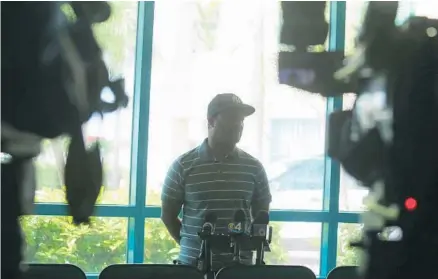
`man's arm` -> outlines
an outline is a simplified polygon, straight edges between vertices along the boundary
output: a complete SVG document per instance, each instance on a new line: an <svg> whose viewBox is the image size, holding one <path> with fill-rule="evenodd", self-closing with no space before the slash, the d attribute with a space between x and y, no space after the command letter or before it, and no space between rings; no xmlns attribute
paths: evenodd
<svg viewBox="0 0 438 279"><path fill-rule="evenodd" d="M180 211L184 200L184 189L182 177L182 166L177 159L170 167L164 182L161 198L162 202L161 220L162 220L168 231L178 244L180 243L180 232L182 224L178 217Z"/></svg>
<svg viewBox="0 0 438 279"><path fill-rule="evenodd" d="M265 169L261 165L259 172L255 177L255 187L251 205L251 212L254 219L260 211L264 211L269 212L269 208L272 198L271 194L268 180Z"/></svg>

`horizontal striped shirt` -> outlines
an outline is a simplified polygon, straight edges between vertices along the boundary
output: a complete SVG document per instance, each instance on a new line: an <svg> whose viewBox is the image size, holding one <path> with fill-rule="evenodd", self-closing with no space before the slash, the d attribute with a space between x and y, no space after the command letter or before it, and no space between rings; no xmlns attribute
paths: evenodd
<svg viewBox="0 0 438 279"><path fill-rule="evenodd" d="M218 218L216 225L216 233L228 233L228 223L232 223L235 212L240 209L245 212L247 224L251 223L251 206L256 202L266 203L271 201L271 195L265 170L260 162L252 156L242 150L237 148L221 161L215 159L210 150L206 139L201 145L179 157L171 166L164 182L162 193L162 201L183 204L183 209L179 260L183 263L196 266L196 260L200 253L201 241L197 234L201 229L207 212L214 212ZM213 253L213 268L217 269L232 262L233 253ZM245 253L241 252L242 263L252 264L252 253Z"/></svg>

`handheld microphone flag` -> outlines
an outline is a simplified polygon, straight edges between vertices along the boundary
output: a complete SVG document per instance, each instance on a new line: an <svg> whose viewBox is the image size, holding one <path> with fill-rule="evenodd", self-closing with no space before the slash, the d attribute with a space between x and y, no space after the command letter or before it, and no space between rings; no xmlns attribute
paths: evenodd
<svg viewBox="0 0 438 279"><path fill-rule="evenodd" d="M204 218L204 223L201 230L198 234L202 240L201 245L200 253L198 257L197 263L197 267L199 271L203 272L207 272L211 269L212 263L211 251L209 242L209 238L214 232L216 224L217 219L217 215L209 211Z"/></svg>
<svg viewBox="0 0 438 279"><path fill-rule="evenodd" d="M258 213L252 225L252 234L250 234L254 237L266 237L267 233L267 226L269 222L269 215L267 212L263 211L262 211Z"/></svg>
<svg viewBox="0 0 438 279"><path fill-rule="evenodd" d="M210 234L214 233L216 223L217 219L217 215L214 213L210 212L208 213L207 213L204 219L204 223L202 227L201 233L204 234Z"/></svg>
<svg viewBox="0 0 438 279"><path fill-rule="evenodd" d="M244 211L240 209L236 211L233 218L233 222L229 226L229 233L231 237L231 248L232 246L234 251L233 262L238 263L240 263L240 239L242 235L246 232L246 216Z"/></svg>
<svg viewBox="0 0 438 279"><path fill-rule="evenodd" d="M256 256L256 265L260 265L264 264L263 260L264 256L264 247L267 236L267 232L269 220L269 214L265 211L260 211L257 215L251 227L251 234L252 238L256 241L257 245Z"/></svg>
<svg viewBox="0 0 438 279"><path fill-rule="evenodd" d="M234 215L233 220L233 222L228 225L228 232L231 234L240 234L245 233L246 229L246 216L244 211L242 210L237 210Z"/></svg>

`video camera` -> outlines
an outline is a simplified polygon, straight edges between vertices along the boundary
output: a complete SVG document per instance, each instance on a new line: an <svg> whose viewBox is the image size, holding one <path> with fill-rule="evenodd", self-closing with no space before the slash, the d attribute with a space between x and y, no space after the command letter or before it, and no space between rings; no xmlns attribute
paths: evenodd
<svg viewBox="0 0 438 279"><path fill-rule="evenodd" d="M309 52L310 46L324 44L328 28L324 18L325 2L282 2L283 20L281 43L289 46L293 51L279 53L279 82L327 97L341 96L345 93L355 93L357 97L352 110L332 112L329 119L327 154L342 165L345 171L371 191L364 201L368 211L363 214L364 231L363 240L354 244L365 251L361 266L361 272L365 279L423 278L438 278L438 271L434 266L438 261L438 220L435 215L438 210L438 58L438 21L423 17L411 17L398 27L395 23L399 2L369 2L360 33L357 38L355 53L345 61L344 51L324 52ZM390 238L385 233L390 228L398 232L398 237Z"/></svg>

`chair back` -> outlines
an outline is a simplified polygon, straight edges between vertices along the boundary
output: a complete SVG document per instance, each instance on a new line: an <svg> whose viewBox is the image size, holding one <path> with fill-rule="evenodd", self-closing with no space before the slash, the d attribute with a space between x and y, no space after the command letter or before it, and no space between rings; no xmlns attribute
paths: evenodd
<svg viewBox="0 0 438 279"><path fill-rule="evenodd" d="M25 279L86 279L86 274L78 267L74 265L68 264L28 264L28 268L25 271L22 278Z"/></svg>
<svg viewBox="0 0 438 279"><path fill-rule="evenodd" d="M262 265L258 266L244 266L226 267L220 270L216 275L216 279L316 279L316 275L309 268L302 266L291 266L269 265Z"/></svg>
<svg viewBox="0 0 438 279"><path fill-rule="evenodd" d="M203 274L193 267L184 265L158 264L118 264L116 265L111 265L105 268L100 274L99 279L189 279L204 279Z"/></svg>
<svg viewBox="0 0 438 279"><path fill-rule="evenodd" d="M360 277L357 271L358 267L356 266L338 266L329 272L327 279L360 279Z"/></svg>

